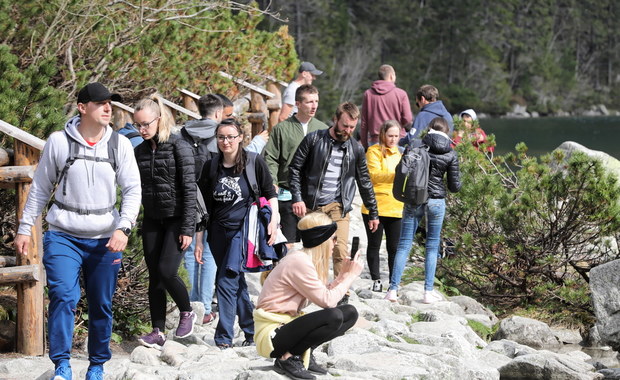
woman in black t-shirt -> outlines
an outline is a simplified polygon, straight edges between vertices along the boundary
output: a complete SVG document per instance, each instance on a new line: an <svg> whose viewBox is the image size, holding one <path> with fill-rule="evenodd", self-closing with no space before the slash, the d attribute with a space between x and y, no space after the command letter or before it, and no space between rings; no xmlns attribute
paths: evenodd
<svg viewBox="0 0 620 380"><path fill-rule="evenodd" d="M272 209L272 217L268 226L269 244L273 244L279 220L277 197L269 171L262 156L247 152L240 146L243 139L243 133L239 124L231 119L226 119L215 129L219 154L205 163L199 184L200 189L205 198L210 217L208 232L208 242L217 265L216 279L219 316L214 338L216 345L222 349L231 347L233 343L235 315L239 317L239 325L245 335L244 346L253 344L254 324L252 315L254 306L250 300L243 271L242 258L242 248L245 243L241 232L249 209L257 197L267 198ZM248 160L254 160L255 175L259 194L254 194L246 173Z"/></svg>

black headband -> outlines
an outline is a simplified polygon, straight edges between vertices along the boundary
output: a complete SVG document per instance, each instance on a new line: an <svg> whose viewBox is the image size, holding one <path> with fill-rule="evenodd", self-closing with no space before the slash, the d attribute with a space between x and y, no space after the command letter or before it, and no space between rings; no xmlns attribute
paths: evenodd
<svg viewBox="0 0 620 380"><path fill-rule="evenodd" d="M300 230L301 239L303 243L303 247L308 248L316 247L321 244L327 240L333 235L337 228L337 224L334 222L328 225L323 225L304 230Z"/></svg>

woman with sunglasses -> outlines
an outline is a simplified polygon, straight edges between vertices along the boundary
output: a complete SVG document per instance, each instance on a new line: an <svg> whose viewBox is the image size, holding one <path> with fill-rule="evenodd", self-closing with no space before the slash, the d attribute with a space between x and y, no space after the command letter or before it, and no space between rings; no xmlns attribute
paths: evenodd
<svg viewBox="0 0 620 380"><path fill-rule="evenodd" d="M271 219L267 228L268 244L272 245L276 238L276 233L279 220L277 197L267 165L261 155L250 153L241 147L243 133L240 125L234 119L224 119L216 129L218 153L205 163L198 183L209 213L208 242L217 266L216 278L219 319L215 332L214 341L220 349L232 347L233 343L235 317L238 316L238 323L245 336L243 346L254 345L254 322L252 316L254 306L250 300L244 274L242 261L243 227L251 205L261 197L267 199L272 211ZM247 172L248 162L254 160L254 176L257 182L251 185Z"/></svg>
<svg viewBox="0 0 620 380"><path fill-rule="evenodd" d="M195 231L196 199L196 186L194 172L194 158L191 146L179 136L171 134L171 128L174 123L172 116L162 104L158 97L140 100L135 107L134 118L134 125L145 141L135 148L135 154L140 173L142 186L142 202L144 209L142 232L144 255L149 275L148 293L152 332L137 339L145 346L161 349L166 339L164 334L166 314L166 290L170 295L180 311L179 325L174 334L178 337L186 337L192 334L196 316L192 310L187 289L183 281L178 275L178 269L183 258L182 252L189 246Z"/></svg>
<svg viewBox="0 0 620 380"><path fill-rule="evenodd" d="M275 358L274 366L276 371L294 378L311 379L316 378L310 372L326 375L327 371L316 363L312 351L321 344L342 335L354 325L359 317L355 307L349 304L336 305L348 290L352 283L362 272L363 262L358 253L354 259L345 258L341 271L335 280L328 284L328 271L332 253L336 240L336 223L327 215L321 212L314 212L303 217L297 224L304 247L298 251L289 252L279 263L267 278L264 284L254 313L257 351L261 355L268 358ZM310 301L324 309L306 314L301 313Z"/></svg>

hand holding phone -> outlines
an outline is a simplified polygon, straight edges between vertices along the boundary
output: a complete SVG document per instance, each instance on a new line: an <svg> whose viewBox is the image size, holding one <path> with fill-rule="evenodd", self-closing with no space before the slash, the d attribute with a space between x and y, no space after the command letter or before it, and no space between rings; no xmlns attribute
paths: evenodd
<svg viewBox="0 0 620 380"><path fill-rule="evenodd" d="M360 237L356 236L352 238L351 253L351 260L354 260L356 254L359 248L359 238Z"/></svg>

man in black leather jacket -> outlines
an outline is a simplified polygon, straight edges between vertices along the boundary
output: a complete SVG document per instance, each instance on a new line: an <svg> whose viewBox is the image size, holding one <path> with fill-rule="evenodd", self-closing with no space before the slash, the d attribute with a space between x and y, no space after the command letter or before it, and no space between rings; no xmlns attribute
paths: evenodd
<svg viewBox="0 0 620 380"><path fill-rule="evenodd" d="M292 194L293 212L299 217L303 217L307 212L322 211L331 217L337 224L337 242L333 254L334 276L337 277L344 259L348 254L349 214L351 210L357 182L363 202L369 211L369 227L374 233L379 223L377 205L367 167L364 149L360 143L351 137L360 115L359 109L353 103L347 102L339 105L334 118L334 124L331 128L310 133L304 138L297 149L289 167L289 186Z"/></svg>

